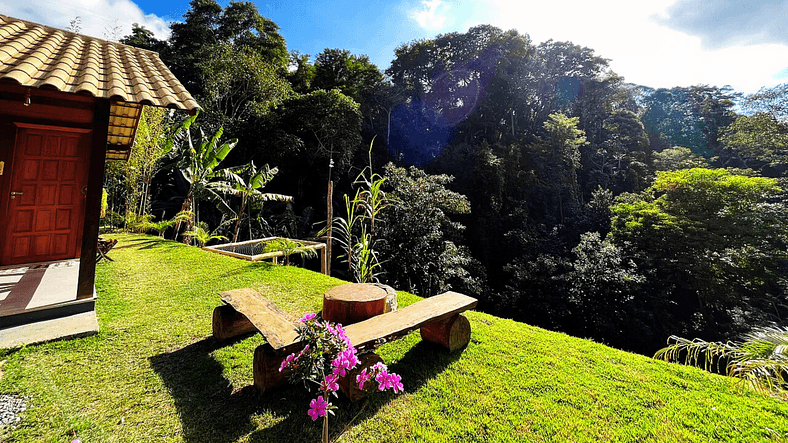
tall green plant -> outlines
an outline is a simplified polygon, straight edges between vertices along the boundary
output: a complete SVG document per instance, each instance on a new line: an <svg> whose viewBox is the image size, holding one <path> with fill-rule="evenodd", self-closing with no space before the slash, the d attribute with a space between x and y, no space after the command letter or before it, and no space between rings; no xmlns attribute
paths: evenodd
<svg viewBox="0 0 788 443"><path fill-rule="evenodd" d="M183 203L181 211L190 211L194 214L194 218L187 221L187 230L191 230L195 223L199 223L198 203L200 198L207 198L221 200L220 196L209 186L209 180L216 176L216 168L237 144L238 139L232 139L223 143L219 143L224 129L220 128L208 139L200 127L199 136L194 141L191 132L191 126L198 115L195 115L186 120L182 126L183 131L178 134L173 148L169 153L170 157L176 159L175 166L189 185L189 189ZM176 227L176 232L180 227L180 222Z"/></svg>
<svg viewBox="0 0 788 443"><path fill-rule="evenodd" d="M253 162L243 166L218 170L216 176L222 178L222 181L211 183L210 187L218 192L241 198L241 205L237 212L233 211L228 204L224 203L224 209L234 215L235 219L232 242L236 242L247 203L257 202L274 201L293 202L293 197L285 195L261 192L268 182L272 180L279 170L275 167L271 168L266 164L261 169L257 169ZM251 213L251 204L249 207Z"/></svg>
<svg viewBox="0 0 788 443"><path fill-rule="evenodd" d="M735 342L708 342L698 339L690 340L672 335L668 340L668 346L658 351L653 358L674 362L684 361L685 364L701 367L708 371L721 369L720 365L725 362L725 371L729 376L736 377L762 393L778 393L785 394L788 389L787 377L788 373L788 327L760 327L744 335L743 340Z"/></svg>
<svg viewBox="0 0 788 443"><path fill-rule="evenodd" d="M286 238L277 238L277 239L266 241L263 251L265 253L283 251L285 266L289 266L289 257L294 254L298 254L303 257L308 258L313 258L317 257L317 253L315 249L299 241Z"/></svg>
<svg viewBox="0 0 788 443"><path fill-rule="evenodd" d="M376 281L380 269L380 265L375 248L375 222L381 211L391 203L382 188L386 178L373 172L371 155L372 145L370 143L369 158L370 165L365 167L357 177L354 183L357 187L354 198L344 195L346 214L346 218L337 217L331 222L336 233L336 238L344 250L344 258L348 265L348 270L357 282L362 283Z"/></svg>
<svg viewBox="0 0 788 443"><path fill-rule="evenodd" d="M171 127L166 109L144 106L129 159L124 165L127 192L126 199L126 210L142 216L150 211L151 184L154 176L163 166L160 160L169 150L170 136L173 130L178 131L178 127Z"/></svg>

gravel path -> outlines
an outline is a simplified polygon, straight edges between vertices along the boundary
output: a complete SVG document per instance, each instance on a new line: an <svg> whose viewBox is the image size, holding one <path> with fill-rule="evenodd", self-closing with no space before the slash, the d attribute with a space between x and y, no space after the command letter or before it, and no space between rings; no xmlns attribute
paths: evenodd
<svg viewBox="0 0 788 443"><path fill-rule="evenodd" d="M26 410L28 406L25 399L4 394L0 394L0 429L18 423L22 418L18 415Z"/></svg>

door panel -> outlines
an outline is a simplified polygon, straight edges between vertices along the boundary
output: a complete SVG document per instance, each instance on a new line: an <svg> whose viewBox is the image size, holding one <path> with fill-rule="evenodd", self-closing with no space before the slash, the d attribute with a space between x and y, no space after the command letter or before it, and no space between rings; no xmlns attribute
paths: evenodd
<svg viewBox="0 0 788 443"><path fill-rule="evenodd" d="M0 264L15 264L46 261L78 257L81 244L85 198L80 191L87 183L87 162L89 150L89 133L23 127L18 129L9 191L19 193L9 200L8 211L6 218L4 247L0 256Z"/></svg>

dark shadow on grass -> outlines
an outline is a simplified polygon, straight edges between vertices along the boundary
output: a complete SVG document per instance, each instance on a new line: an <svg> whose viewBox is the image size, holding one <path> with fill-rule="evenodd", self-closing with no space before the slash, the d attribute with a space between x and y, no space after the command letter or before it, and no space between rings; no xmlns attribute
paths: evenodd
<svg viewBox="0 0 788 443"><path fill-rule="evenodd" d="M256 390L252 387L236 390L222 374L223 366L212 357L211 352L219 347L215 339L207 338L183 348L151 357L150 363L155 372L160 376L174 400L183 425L183 437L186 442L231 442L254 429L250 416L259 409Z"/></svg>
<svg viewBox="0 0 788 443"><path fill-rule="evenodd" d="M133 248L142 249L146 249L154 244L158 244L162 242L158 240L145 240L136 240L129 242L123 242L127 244L121 246L117 246L112 249L116 249L114 250L120 249Z"/></svg>
<svg viewBox="0 0 788 443"><path fill-rule="evenodd" d="M222 375L223 367L211 354L215 349L235 343L218 343L211 337L182 348L150 357L151 366L162 379L173 398L182 423L184 441L193 443L202 442L220 443L231 442L248 435L250 442L277 442L290 443L321 440L322 421L313 422L307 414L309 402L317 394L307 392L302 385L289 385L261 393L253 386L235 387ZM414 392L460 357L462 351L450 353L432 344L421 342L411 348L403 358L390 366L390 370L401 375L407 392ZM330 416L330 436L332 441L354 425L374 416L380 408L394 398L396 394L374 392L364 401L353 403L343 396L331 400L339 409L336 416Z"/></svg>

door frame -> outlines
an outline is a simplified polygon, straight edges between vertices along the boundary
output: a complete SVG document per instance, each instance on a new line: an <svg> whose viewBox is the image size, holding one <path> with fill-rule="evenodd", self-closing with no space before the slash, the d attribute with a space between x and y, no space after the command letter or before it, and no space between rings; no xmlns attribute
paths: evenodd
<svg viewBox="0 0 788 443"><path fill-rule="evenodd" d="M0 234L4 234L10 222L10 194L17 155L17 150L20 133L20 129L30 129L57 132L89 134L94 130L86 128L52 125L45 125L14 121L12 125L16 126L13 144L9 153L8 160L4 166L3 176L0 185L0 208L2 212L0 216ZM84 150L81 155L87 180L89 176L90 164L91 137L85 136L77 149ZM77 230L76 257L80 257L85 216L85 205L83 205L82 211L79 215L79 226ZM10 239L3 235L0 239L0 260L2 259L6 246L6 242ZM7 264L0 261L1 266Z"/></svg>

